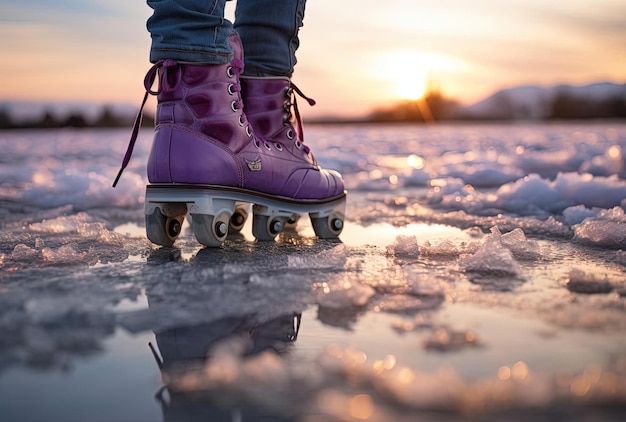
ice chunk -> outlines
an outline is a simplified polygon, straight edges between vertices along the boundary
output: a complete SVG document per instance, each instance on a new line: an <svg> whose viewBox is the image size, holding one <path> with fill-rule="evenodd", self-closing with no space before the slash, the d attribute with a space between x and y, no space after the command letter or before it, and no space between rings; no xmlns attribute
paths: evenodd
<svg viewBox="0 0 626 422"><path fill-rule="evenodd" d="M422 245L419 250L421 255L425 256L441 258L453 258L457 257L461 254L464 253L464 249L467 245L464 243L458 246L448 240L445 240L438 243L433 244L429 241L425 241Z"/></svg>
<svg viewBox="0 0 626 422"><path fill-rule="evenodd" d="M406 236L408 235L397 235L393 243L387 247L387 252L389 255L393 255L401 257L417 257L419 254L419 249L417 239L414 235Z"/></svg>
<svg viewBox="0 0 626 422"><path fill-rule="evenodd" d="M577 226L575 230L575 239L582 242L610 248L626 248L626 224L609 221L601 221L586 220L582 224Z"/></svg>
<svg viewBox="0 0 626 422"><path fill-rule="evenodd" d="M603 210L597 214L596 218L587 218L580 224L574 226L575 233L574 240L584 243L605 247L618 249L622 249L626 248L626 216L622 207L615 207L609 210Z"/></svg>
<svg viewBox="0 0 626 422"><path fill-rule="evenodd" d="M12 261L28 261L36 259L40 255L40 251L35 249L31 248L24 244L19 244L15 246L15 247L9 257Z"/></svg>
<svg viewBox="0 0 626 422"><path fill-rule="evenodd" d="M516 228L508 233L502 234L496 226L491 229L491 235L499 239L502 245L510 250L515 258L520 259L532 260L541 258L543 255L543 251L537 242L527 239L524 233L520 228Z"/></svg>
<svg viewBox="0 0 626 422"><path fill-rule="evenodd" d="M589 274L579 269L574 268L570 271L567 284L567 288L571 291L577 293L592 294L609 293L613 290L613 286L609 281L607 276L601 277L593 274Z"/></svg>
<svg viewBox="0 0 626 422"><path fill-rule="evenodd" d="M480 248L474 253L470 255L464 256L460 259L460 267L466 271L497 276L510 276L517 277L521 275L521 269L508 248L504 247L498 237L488 237Z"/></svg>
<svg viewBox="0 0 626 422"><path fill-rule="evenodd" d="M478 242L462 242L458 244L455 244L448 240L444 240L437 243L432 243L427 240L420 247L420 255L433 258L448 259L456 258L460 255L475 252L479 246Z"/></svg>
<svg viewBox="0 0 626 422"><path fill-rule="evenodd" d="M64 265L87 264L95 264L97 261L97 257L89 252L81 252L77 250L75 246L67 244L55 249L47 247L41 250L42 259L52 265Z"/></svg>
<svg viewBox="0 0 626 422"><path fill-rule="evenodd" d="M537 174L530 174L511 183L504 184L494 193L481 193L474 190L471 186L458 183L457 179L433 179L430 184L434 187L428 194L429 201L448 208L462 210L476 214L482 214L496 210L500 210L526 216L535 215L548 215L561 212L570 207L581 205L588 207L609 208L619 205L626 196L626 181L614 175L609 177L593 176L589 174L567 173L558 173L554 181L543 178Z"/></svg>
<svg viewBox="0 0 626 422"><path fill-rule="evenodd" d="M92 218L87 214L83 212L68 216L62 216L48 220L44 220L40 222L31 224L27 228L33 232L46 233L53 233L57 234L64 233L76 233L79 225L86 223L91 222Z"/></svg>
<svg viewBox="0 0 626 422"><path fill-rule="evenodd" d="M27 189L22 190L17 193L17 200L32 205L48 208L71 204L80 209L115 206L122 207L129 207L141 205L143 198L141 191L145 183L142 177L130 171L126 173L117 189L111 189L111 176L113 172L111 168L102 168L100 164L92 163L86 167L82 165L73 167L69 170L61 161L50 165L44 173L37 169L33 170L31 177L32 181Z"/></svg>

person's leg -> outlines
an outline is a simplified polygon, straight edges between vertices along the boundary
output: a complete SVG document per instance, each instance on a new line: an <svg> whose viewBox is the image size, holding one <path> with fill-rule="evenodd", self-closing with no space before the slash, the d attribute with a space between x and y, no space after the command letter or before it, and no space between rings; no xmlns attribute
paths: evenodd
<svg viewBox="0 0 626 422"><path fill-rule="evenodd" d="M150 53L150 61L154 63L160 60L171 59L181 61L220 64L228 63L233 58L232 49L227 40L233 29L232 23L224 18L224 9L226 0L147 0L148 5L154 10L153 15L147 20L147 28L151 35L152 41Z"/></svg>
<svg viewBox="0 0 626 422"><path fill-rule="evenodd" d="M234 27L239 34L243 43L245 63L244 75L251 76L292 76L296 61L295 53L299 45L298 30L302 27L306 0L238 0L235 13L235 22Z"/></svg>

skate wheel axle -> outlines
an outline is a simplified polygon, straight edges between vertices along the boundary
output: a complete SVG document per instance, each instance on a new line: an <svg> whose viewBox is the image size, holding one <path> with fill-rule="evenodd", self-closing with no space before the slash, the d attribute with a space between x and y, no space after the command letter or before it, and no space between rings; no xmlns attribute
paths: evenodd
<svg viewBox="0 0 626 422"><path fill-rule="evenodd" d="M343 221L340 219L336 218L332 220L331 223L332 228L336 231L341 231L343 228Z"/></svg>
<svg viewBox="0 0 626 422"><path fill-rule="evenodd" d="M218 221L215 226L215 232L216 234L219 238L224 237L228 234L228 226L225 222L221 221Z"/></svg>
<svg viewBox="0 0 626 422"><path fill-rule="evenodd" d="M270 232L273 234L278 234L282 230L283 226L282 222L279 220L274 220L270 225Z"/></svg>

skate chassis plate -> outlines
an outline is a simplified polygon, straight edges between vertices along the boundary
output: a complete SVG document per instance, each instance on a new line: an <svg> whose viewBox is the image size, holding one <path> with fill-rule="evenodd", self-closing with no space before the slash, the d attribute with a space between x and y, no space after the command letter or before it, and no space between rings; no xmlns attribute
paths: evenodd
<svg viewBox="0 0 626 422"><path fill-rule="evenodd" d="M180 233L182 222L188 213L191 217L191 224L197 240L205 246L220 246L226 238L229 231L240 231L248 215L248 203L253 205L253 222L252 229L254 237L259 241L273 240L288 223L297 221L300 214L308 213L317 236L321 238L337 238L343 227L346 198L346 191L334 197L323 199L296 199L266 194L239 188L209 185L167 184L147 185L145 203L146 227L148 238L154 243L164 246L172 246Z"/></svg>

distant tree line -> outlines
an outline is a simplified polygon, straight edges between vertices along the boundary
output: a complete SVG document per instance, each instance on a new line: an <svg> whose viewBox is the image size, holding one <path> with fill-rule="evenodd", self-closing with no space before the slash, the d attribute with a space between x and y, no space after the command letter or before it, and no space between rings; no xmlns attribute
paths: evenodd
<svg viewBox="0 0 626 422"><path fill-rule="evenodd" d="M563 91L558 92L543 114L537 110L521 110L505 98L501 98L502 104L498 107L497 114L476 116L471 114L455 100L444 97L439 90L430 90L425 97L419 100L406 100L388 108L374 110L365 120L373 122L421 122L455 120L459 121L468 120L513 120L523 118L533 118L537 120L599 119L626 118L626 96L618 94L600 99L593 99Z"/></svg>
<svg viewBox="0 0 626 422"><path fill-rule="evenodd" d="M46 111L40 116L29 119L14 119L6 108L0 108L0 129L42 129L65 128L114 128L131 127L135 117L124 114L115 113L110 106L105 106L97 117L92 119L88 118L82 113L78 112L74 112L62 117L58 117L51 111ZM147 127L154 127L154 117L148 113L144 113L142 121L142 126Z"/></svg>
<svg viewBox="0 0 626 422"><path fill-rule="evenodd" d="M602 100L594 99L581 98L566 92L558 93L553 102L549 119L591 119L614 118L626 118L626 96L622 95L615 95Z"/></svg>

